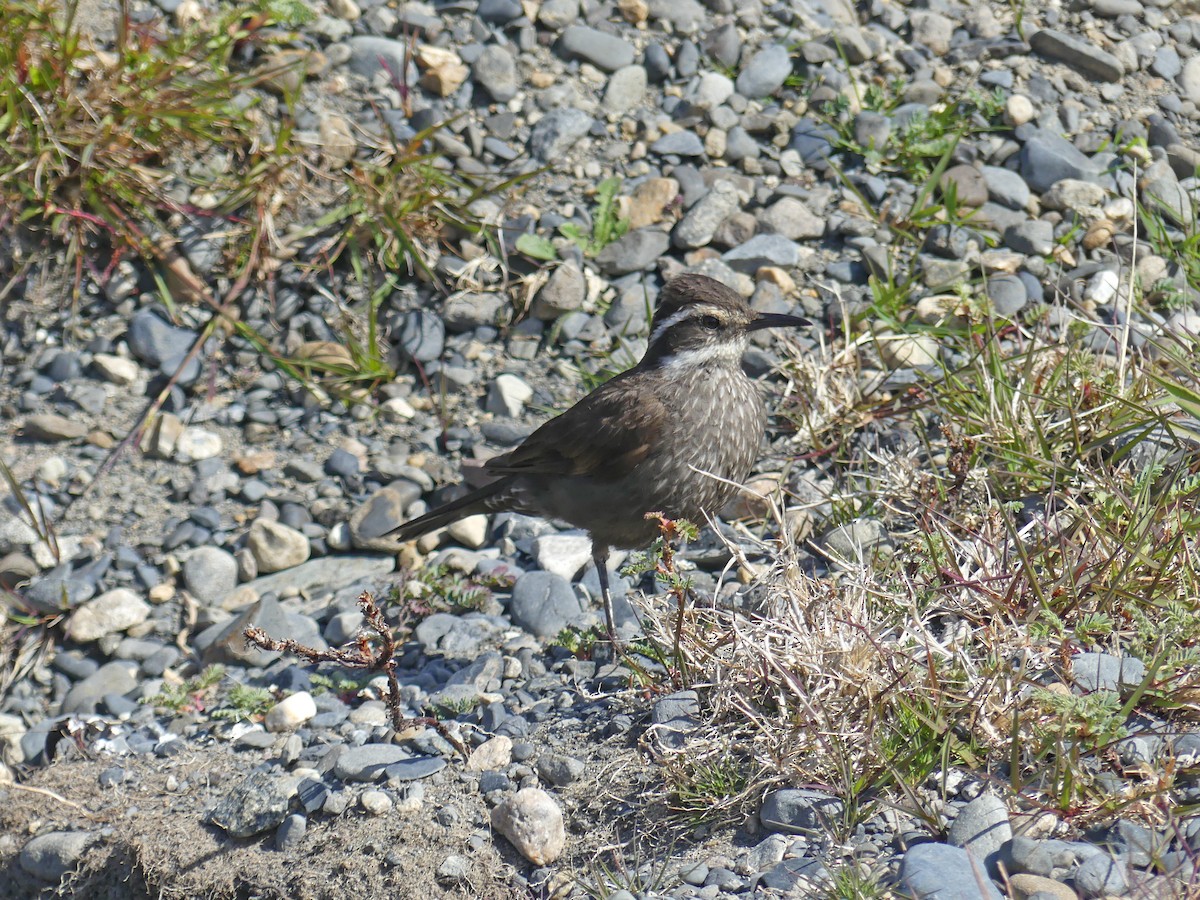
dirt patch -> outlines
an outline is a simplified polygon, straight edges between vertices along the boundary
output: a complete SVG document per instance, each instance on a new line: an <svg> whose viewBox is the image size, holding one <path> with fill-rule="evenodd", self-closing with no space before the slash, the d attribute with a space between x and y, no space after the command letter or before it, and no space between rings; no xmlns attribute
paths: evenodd
<svg viewBox="0 0 1200 900"><path fill-rule="evenodd" d="M637 877L612 871L612 850L629 850L628 841L637 835L641 859L656 858L656 873L679 867L681 858L732 851L731 833L691 843L650 798L662 797L660 773L629 734L609 737L572 730L578 719L546 724L533 741L574 755L586 763L583 778L553 792L564 811L568 832L567 853L546 872L539 873L488 826L490 806L458 762L425 781L425 801L419 810L405 815L396 808L379 818L364 811L356 799L369 785L347 785L351 800L342 816L310 815L304 837L294 849L276 849L274 831L237 841L206 821L206 813L257 767L271 764L273 752L194 746L168 759L136 757L63 760L28 773L21 787L9 787L0 793L0 868L14 898L82 897L95 898L278 898L316 900L351 897L494 898L545 896L558 886ZM31 834L78 830L94 833L98 838L82 858L79 870L54 888L34 881L19 864L18 851ZM466 860L465 872L454 881L439 876L439 869L452 854ZM126 774L119 786L101 787L101 772L120 765Z"/></svg>

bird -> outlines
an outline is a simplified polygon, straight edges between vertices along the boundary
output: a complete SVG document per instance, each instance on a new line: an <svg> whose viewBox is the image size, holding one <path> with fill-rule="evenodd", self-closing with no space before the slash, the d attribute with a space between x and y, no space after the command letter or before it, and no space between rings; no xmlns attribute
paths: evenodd
<svg viewBox="0 0 1200 900"><path fill-rule="evenodd" d="M495 480L387 532L398 542L412 540L469 515L510 511L565 522L588 533L600 585L609 640L617 644L607 565L610 550L646 548L660 534L660 523L647 518L648 513L700 522L734 497L756 460L768 418L757 387L741 366L752 333L763 329L810 325L804 317L755 311L738 293L714 278L688 272L669 280L660 291L645 353L634 367L606 381L565 411L541 425L512 450L489 459L482 467L484 476Z"/></svg>

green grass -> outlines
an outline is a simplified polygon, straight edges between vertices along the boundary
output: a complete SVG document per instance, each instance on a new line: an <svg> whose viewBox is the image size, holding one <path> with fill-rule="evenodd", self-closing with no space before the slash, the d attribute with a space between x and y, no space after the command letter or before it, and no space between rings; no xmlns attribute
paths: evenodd
<svg viewBox="0 0 1200 900"><path fill-rule="evenodd" d="M629 221L621 217L616 201L623 180L614 176L603 180L596 187L594 208L591 216L592 224L590 228L585 228L576 222L568 221L559 226L560 234L574 243L588 257L594 257L607 246L620 238L628 231ZM519 237L515 246L518 251L536 260L551 261L558 258L558 251L550 237L527 232Z"/></svg>
<svg viewBox="0 0 1200 900"><path fill-rule="evenodd" d="M322 402L367 403L372 389L394 377L378 322L399 280L419 275L437 281L430 264L439 244L452 237L470 236L493 244L492 232L467 211L471 202L517 182L473 184L451 173L429 149L439 124L406 141L355 133L359 151L345 163L314 157L296 135L292 103L305 77L303 55L276 56L289 45L288 28L313 15L295 0L262 0L232 5L196 24L179 27L152 20L143 24L117 13L115 46L97 49L75 20L75 5L19 0L6 8L6 29L0 37L0 227L17 228L46 248L60 247L74 273L74 299L88 278L102 282L123 257L136 256L154 279L166 305L201 304L274 366L303 384ZM333 324L344 352L293 355L277 346L278 334L258 334L237 311L244 291L274 278L283 261L315 271L323 283L360 285L364 292L331 298L342 311ZM222 257L215 270L228 273L230 286L219 289L196 274L175 243L181 218L218 233ZM312 209L326 211L313 221Z"/></svg>

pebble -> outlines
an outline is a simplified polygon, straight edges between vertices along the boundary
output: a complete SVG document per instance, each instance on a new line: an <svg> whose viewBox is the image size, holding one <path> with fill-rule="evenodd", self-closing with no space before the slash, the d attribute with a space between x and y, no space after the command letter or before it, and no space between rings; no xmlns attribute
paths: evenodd
<svg viewBox="0 0 1200 900"><path fill-rule="evenodd" d="M235 838L245 838L278 828L288 816L291 799L296 794L297 778L257 770L237 783L225 786L218 801L209 814L207 820Z"/></svg>
<svg viewBox="0 0 1200 900"><path fill-rule="evenodd" d="M474 79L496 103L506 103L516 97L520 87L516 62L509 50L501 45L494 44L487 46L471 66L471 74Z"/></svg>
<svg viewBox="0 0 1200 900"><path fill-rule="evenodd" d="M491 826L504 837L528 860L539 866L551 864L561 856L566 846L566 838L562 812L558 805L549 794L537 788L522 788L496 806L491 813Z"/></svg>
<svg viewBox="0 0 1200 900"><path fill-rule="evenodd" d="M286 697L274 705L267 713L264 724L268 731L273 732L293 731L307 722L317 714L317 708L312 695L307 691L299 691Z"/></svg>
<svg viewBox="0 0 1200 900"><path fill-rule="evenodd" d="M58 885L64 876L76 869L89 848L97 842L99 835L85 831L51 831L32 837L21 849L19 859L21 868L36 879L51 885Z"/></svg>
<svg viewBox="0 0 1200 900"><path fill-rule="evenodd" d="M546 163L560 163L562 159L589 130L592 124L592 117L581 110L574 108L552 110L538 122L532 130L529 141L530 151L535 158Z"/></svg>
<svg viewBox="0 0 1200 900"><path fill-rule="evenodd" d="M107 635L125 631L145 621L151 613L151 606L129 589L118 588L106 592L87 602L72 613L67 623L67 634L72 640L83 643L95 641Z"/></svg>
<svg viewBox="0 0 1200 900"><path fill-rule="evenodd" d="M366 790L360 797L360 804L365 811L374 816L385 816L390 812L393 806L393 802L391 798L386 792L378 790Z"/></svg>
<svg viewBox="0 0 1200 900"><path fill-rule="evenodd" d="M736 90L740 95L749 99L757 99L771 97L783 84L786 79L792 72L792 62L788 47L778 44L771 44L754 53L738 75L736 82Z"/></svg>
<svg viewBox="0 0 1200 900"><path fill-rule="evenodd" d="M250 527L247 537L247 546L255 561L259 572L267 574L298 566L307 560L311 552L311 548L308 538L301 532L275 521L258 519Z"/></svg>
<svg viewBox="0 0 1200 900"><path fill-rule="evenodd" d="M1076 36L1049 29L1040 29L1029 37L1030 47L1036 52L1050 59L1061 61L1087 75L1103 81L1112 82L1119 81L1125 73L1122 65L1113 55Z"/></svg>
<svg viewBox="0 0 1200 900"><path fill-rule="evenodd" d="M530 633L542 638L554 638L569 626L586 627L586 616L579 600L567 579L560 575L546 571L525 572L515 583L509 607L509 613L514 623Z"/></svg>
<svg viewBox="0 0 1200 900"><path fill-rule="evenodd" d="M584 60L605 71L612 72L633 63L635 54L633 45L618 37L584 25L572 25L564 30L558 44L559 53L565 58Z"/></svg>
<svg viewBox="0 0 1200 900"><path fill-rule="evenodd" d="M988 877L984 864L966 850L941 843L923 843L912 847L905 853L901 861L899 876L900 884L911 893L929 900L1002 900L1002 896Z"/></svg>
<svg viewBox="0 0 1200 900"><path fill-rule="evenodd" d="M39 414L28 417L25 421L23 428L25 434L35 440L51 442L75 440L87 434L89 428L85 423L54 414Z"/></svg>
<svg viewBox="0 0 1200 900"><path fill-rule="evenodd" d="M185 587L200 602L205 605L216 605L237 586L237 563L233 555L226 551L215 547L200 547L191 552L185 560L182 573Z"/></svg>
<svg viewBox="0 0 1200 900"><path fill-rule="evenodd" d="M1007 809L1003 801L993 794L982 794L962 808L951 824L947 837L948 844L966 849L976 858L983 861L991 877L999 877L1004 852L1013 836Z"/></svg>

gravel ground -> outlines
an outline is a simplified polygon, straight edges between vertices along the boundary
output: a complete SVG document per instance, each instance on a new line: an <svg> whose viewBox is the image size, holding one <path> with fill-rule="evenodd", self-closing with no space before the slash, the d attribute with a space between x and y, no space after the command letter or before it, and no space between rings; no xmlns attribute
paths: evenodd
<svg viewBox="0 0 1200 900"><path fill-rule="evenodd" d="M1195 226L1200 20L1185 3L1112 0L1013 7L997 4L696 0L461 0L442 4L315 0L293 48L315 62L294 115L315 146L379 134L381 114L401 140L444 120L431 145L450 172L495 178L529 175L521 190L476 201L473 211L501 226L503 259L470 238L440 247L433 267L444 284L404 279L380 312L399 377L382 389L379 409L316 402L243 340L218 334L183 371L145 440L102 467L198 339L206 313L158 306L147 271L127 260L69 304L72 273L47 260L0 303L0 450L24 492L56 526L57 554L40 541L11 496L0 508L0 580L21 608L56 621L52 646L18 660L0 708L3 769L0 845L6 896L152 897L513 896L816 897L848 863L878 877L876 892L939 898L1188 896L1200 834L1194 820L1161 829L1124 816L1085 832L1012 821L1003 801L972 773L944 772L923 788L941 809L936 824L887 809L846 834L834 827L843 801L815 787L764 779L747 814L723 825L683 825L665 809L661 760L699 729L706 713L696 692L630 688L628 668L579 658L551 641L564 629L598 623L586 537L517 515L467 521L420 543L426 592L470 592L470 607L433 604L400 650L399 677L406 714L437 710L470 752L467 760L433 728L393 735L378 683L338 683L339 670L243 646L246 624L320 648L354 638L360 592L404 591L417 556L384 552L379 525L420 514L458 479L459 462L497 453L585 392L584 375L637 359L646 342L647 312L666 277L700 270L734 287L762 311L806 314L827 326L783 345L766 335L746 359L775 409L790 389L778 368L790 354L813 354L872 298L867 277L901 265L916 276L917 316L945 317L971 273L984 272L978 295L1007 317L1054 311L1065 295L1093 314L1070 334L1102 351L1125 314L1119 276L1126 268L1173 300L1162 317L1133 316L1135 336L1200 331L1200 300L1177 265L1135 241L1135 199L1181 235ZM893 226L919 195L921 162L896 162L912 124L949 101L979 125L960 140L942 178L975 213L970 228L934 226L920 249L902 247ZM242 316L281 352L341 339L345 310L333 297L359 296L350 274L322 275L286 262L271 292L254 288ZM759 471L800 496L831 496L832 473L801 463L794 432L779 418L766 437ZM895 334L861 373L865 391L901 388L945 351L930 337ZM562 234L563 223L594 228L596 185L614 175L628 233L593 254ZM1126 691L1142 681L1145 661L1092 652L1074 661L1080 689ZM221 226L184 221L180 246L195 273L221 281ZM886 522L827 531L818 508L814 525L826 552L889 541ZM701 593L715 587L729 553L710 539L685 553ZM1164 740L1148 722L1117 748L1130 759L1165 765ZM135 17L180 21L205 2L134 3ZM237 685L270 691L249 719L228 718ZM654 585L613 575L617 592L655 611ZM559 261L546 267L521 254L523 234L550 240ZM751 526L728 534L754 564L772 562ZM845 152L822 104L840 105L847 136L880 155ZM1196 760L1200 733L1173 731L1170 758ZM862 428L863 449L901 441L891 425ZM0 240L0 270L15 273L21 236ZM752 604L755 589L724 583L722 601ZM215 663L225 667L217 684L187 682ZM800 552L813 576L829 571L822 555ZM84 8L103 38L104 5Z"/></svg>

